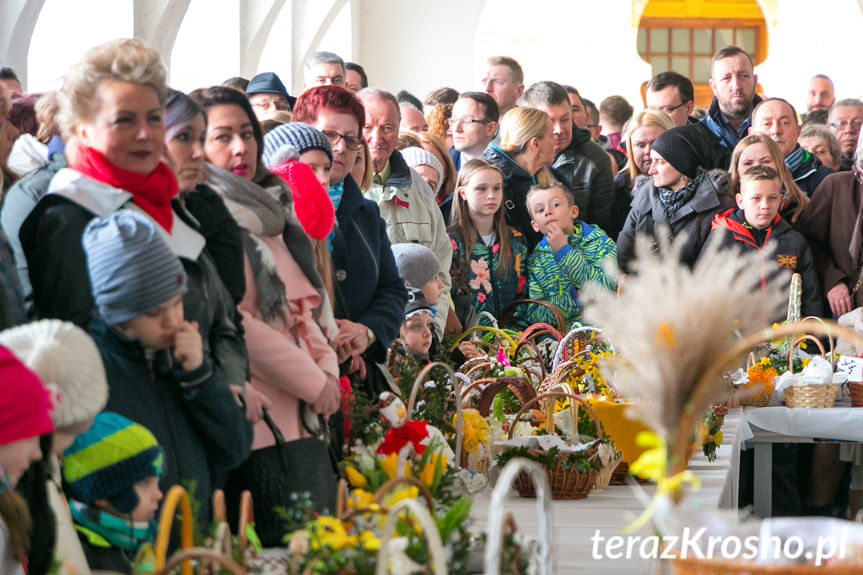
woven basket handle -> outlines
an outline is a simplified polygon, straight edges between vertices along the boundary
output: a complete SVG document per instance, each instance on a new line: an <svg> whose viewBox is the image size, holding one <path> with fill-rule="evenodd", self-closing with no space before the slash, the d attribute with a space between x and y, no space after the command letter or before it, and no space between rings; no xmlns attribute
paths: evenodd
<svg viewBox="0 0 863 575"><path fill-rule="evenodd" d="M574 359L573 360L562 363L540 384L539 389L543 391L547 391L557 386L558 384L565 383L565 379L569 372L581 367Z"/></svg>
<svg viewBox="0 0 863 575"><path fill-rule="evenodd" d="M582 326L570 330L563 338L560 342L554 356L552 364L552 370L556 369L561 361L565 361L567 358L565 357L568 352L567 347L572 340L582 333L588 332L592 332L597 335L601 335L603 331L602 329L591 326ZM609 343L610 348L614 351L614 347Z"/></svg>
<svg viewBox="0 0 863 575"><path fill-rule="evenodd" d="M595 412L591 406L579 396L573 393L559 392L547 392L539 395L522 406L522 407L516 415L513 420L508 433L508 438L512 439L513 434L520 417L525 413L533 406L537 404L544 399L549 398L559 398L564 397L577 402L587 409L592 418L597 425L597 439L604 440L604 433ZM550 427L554 422L549 422Z"/></svg>
<svg viewBox="0 0 863 575"><path fill-rule="evenodd" d="M245 490L241 493L240 504L240 509L238 531L239 546L243 555L245 561L245 552L249 547L247 528L254 524L254 519L253 498L250 491ZM253 557L257 555L256 550L252 546L252 553Z"/></svg>
<svg viewBox="0 0 863 575"><path fill-rule="evenodd" d="M807 316L799 320L803 323L810 321L814 321L825 327L827 334L826 334L829 344L829 356L831 364L831 367L835 367L834 346L834 339L831 334L830 326L823 318L816 316Z"/></svg>
<svg viewBox="0 0 863 575"><path fill-rule="evenodd" d="M488 540L484 553L484 575L499 575L505 522L505 518L510 514L505 511L505 506L514 481L521 473L527 473L531 478L535 487L537 509L539 516L539 539L542 544L539 551L539 575L553 575L553 560L551 552L554 546L553 515L551 505L551 494L546 470L536 462L523 458L513 458L503 467L489 501Z"/></svg>
<svg viewBox="0 0 863 575"><path fill-rule="evenodd" d="M533 340L542 335L551 335L559 342L563 335L555 328L545 323L537 323L531 325L525 329L520 338L519 343Z"/></svg>
<svg viewBox="0 0 863 575"><path fill-rule="evenodd" d="M804 341L811 341L816 344L822 357L826 354L824 348L819 339L811 335L804 335L792 342L788 354L788 371L793 374L793 353L795 348Z"/></svg>
<svg viewBox="0 0 863 575"><path fill-rule="evenodd" d="M456 464L461 461L463 420L462 408L461 385L461 381L457 378L453 369L448 365L441 362L433 362L420 371L415 380L410 394L407 409L407 421L411 420L415 406L417 393L422 388L426 378L432 370L439 367L445 369L449 376L452 383L456 404L456 411L457 415L456 424L456 439L455 460Z"/></svg>
<svg viewBox="0 0 863 575"><path fill-rule="evenodd" d="M226 505L224 491L220 489L216 489L213 493L212 501L213 519L222 522L227 522Z"/></svg>
<svg viewBox="0 0 863 575"><path fill-rule="evenodd" d="M498 378L487 378L479 381L487 382L487 385L482 390L476 405L479 412L483 417L488 416L492 408L494 397L504 389L511 389L522 403L525 403L536 396L536 392L532 384L527 380L523 378L515 376L506 376Z"/></svg>
<svg viewBox="0 0 863 575"><path fill-rule="evenodd" d="M459 368L459 372L469 376L474 372L482 368L485 368L487 372L495 362L491 360L488 356L483 357L478 357L465 361Z"/></svg>
<svg viewBox="0 0 863 575"><path fill-rule="evenodd" d="M508 334L504 330L494 327L478 325L464 331L456 340L449 349L450 353L457 348L458 344L465 340L471 334L479 332L484 332L491 333L504 340L512 348L514 348L517 342Z"/></svg>
<svg viewBox="0 0 863 575"><path fill-rule="evenodd" d="M506 322L514 312L517 306L527 304L533 304L548 308L553 313L558 332L561 333L565 332L567 328L565 316L561 310L556 306L546 301L531 299L521 299L514 301L501 312L499 320L499 324L506 325Z"/></svg>
<svg viewBox="0 0 863 575"><path fill-rule="evenodd" d="M401 510L410 511L419 521L428 544L432 570L437 575L447 575L447 570L445 554L437 526L428 509L413 499L404 499L391 508L387 515L381 539L381 545L377 560L376 575L387 575L389 570L389 543L394 534Z"/></svg>
<svg viewBox="0 0 863 575"><path fill-rule="evenodd" d="M526 349L530 352L527 359L533 359L541 369L540 380L544 379L547 375L546 371L545 364L537 347L533 340L525 340L518 343L513 353L513 358L518 358L520 350ZM525 372L530 371L522 366L525 360L519 360L519 365Z"/></svg>
<svg viewBox="0 0 863 575"><path fill-rule="evenodd" d="M187 493L184 488L175 484L169 491L164 501L159 520L155 548L155 569L157 573L165 571L166 567L168 545L176 512L179 505L181 516L181 550L187 550L193 548L193 518L191 504ZM182 561L182 575L193 575L192 561L188 558Z"/></svg>
<svg viewBox="0 0 863 575"><path fill-rule="evenodd" d="M246 569L227 556L208 548L196 547L185 549L174 554L161 569L157 567L156 575L166 575L172 571L176 566L182 562L184 575L187 566L191 575L192 561L198 559L202 559L209 563L214 563L220 565L223 569L227 569L233 575L247 575Z"/></svg>

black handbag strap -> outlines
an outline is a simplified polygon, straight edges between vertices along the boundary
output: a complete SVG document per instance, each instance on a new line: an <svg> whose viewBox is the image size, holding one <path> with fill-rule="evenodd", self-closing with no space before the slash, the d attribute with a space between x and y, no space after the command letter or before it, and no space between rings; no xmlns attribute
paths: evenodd
<svg viewBox="0 0 863 575"><path fill-rule="evenodd" d="M275 439L276 444L280 446L285 444L286 442L283 435L281 431L271 417L267 409L263 407L263 420L272 433Z"/></svg>

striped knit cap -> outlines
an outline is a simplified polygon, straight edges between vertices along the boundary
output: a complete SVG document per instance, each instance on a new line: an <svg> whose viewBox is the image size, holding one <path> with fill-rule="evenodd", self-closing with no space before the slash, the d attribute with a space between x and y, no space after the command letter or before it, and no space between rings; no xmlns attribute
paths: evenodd
<svg viewBox="0 0 863 575"><path fill-rule="evenodd" d="M181 263L146 217L133 211L123 209L105 217L95 219L89 223L84 232L83 241L93 293L98 313L108 324L114 325L141 315L161 305L176 296L187 293L186 276Z"/></svg>
<svg viewBox="0 0 863 575"><path fill-rule="evenodd" d="M282 146L289 145L296 149L298 154L302 154L308 151L317 149L323 151L331 162L333 158L331 146L327 137L323 133L309 125L301 122L283 124L271 130L264 135L264 147L262 155L262 161L268 168L279 163L286 161L289 157L277 158L276 154Z"/></svg>
<svg viewBox="0 0 863 575"><path fill-rule="evenodd" d="M136 483L152 476L160 476L164 470L164 452L148 429L116 413L110 412L101 412L94 419L93 425L85 432L77 436L73 444L64 452L63 469L64 478L68 484L69 495L75 500L89 505L98 499L105 499L121 513L131 513L138 504L138 497L134 487Z"/></svg>

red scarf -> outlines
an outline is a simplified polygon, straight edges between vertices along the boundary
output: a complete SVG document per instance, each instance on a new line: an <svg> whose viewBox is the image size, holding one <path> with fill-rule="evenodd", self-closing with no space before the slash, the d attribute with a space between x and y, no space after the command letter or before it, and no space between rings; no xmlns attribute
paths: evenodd
<svg viewBox="0 0 863 575"><path fill-rule="evenodd" d="M90 147L82 146L77 149L75 161L70 167L94 179L131 193L133 202L141 208L167 231L171 232L173 220L171 201L178 193L178 184L172 170L162 161L150 174L146 175L122 169L115 166L100 152Z"/></svg>

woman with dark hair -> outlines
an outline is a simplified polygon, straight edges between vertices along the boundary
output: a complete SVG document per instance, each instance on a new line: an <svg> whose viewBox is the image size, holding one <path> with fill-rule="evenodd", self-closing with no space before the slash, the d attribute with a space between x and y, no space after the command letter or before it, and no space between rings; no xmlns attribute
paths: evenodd
<svg viewBox="0 0 863 575"><path fill-rule="evenodd" d="M214 190L201 183L204 167L203 141L206 130L206 119L200 106L186 94L172 90L166 102L165 125L165 160L177 175L179 194L172 202L175 213L205 237L206 246L196 261L181 259L188 278L188 292L183 296L184 313L187 320L197 322L203 339L204 349L223 370L226 381L236 395L242 395L248 375L248 357L243 334L241 317L236 307L245 294L245 285L241 231L222 200ZM260 419L262 403L266 403L266 399L249 387L246 396L247 415L252 422Z"/></svg>
<svg viewBox="0 0 863 575"><path fill-rule="evenodd" d="M332 240L332 256L334 273L335 313L340 332L336 342L341 358L349 348L353 359L350 371L360 370L361 376L365 369L385 360L387 348L398 333L407 297L404 283L399 277L386 231L386 225L375 202L365 199L350 172L355 163L357 153L362 147L361 127L365 124L365 112L362 104L352 92L337 86L321 86L305 91L294 104L293 119L313 126L326 135L332 147L333 158L330 173L329 196L335 208L337 221ZM377 369L368 369L365 389L376 396L388 388Z"/></svg>
<svg viewBox="0 0 863 575"><path fill-rule="evenodd" d="M316 270L312 244L293 213L291 191L282 179L268 171L262 164L263 136L259 123L246 97L236 90L219 86L194 91L190 96L205 110L207 124L202 147L207 160L206 181L222 199L242 230L246 294L238 306L243 318L250 364L251 384L271 400L270 414L287 441L307 435L299 415L301 402L307 404L314 413L329 416L339 409L338 361L328 339L336 336L335 322L326 322L329 305L321 279ZM254 427L253 450L274 445L273 435L263 422Z"/></svg>

